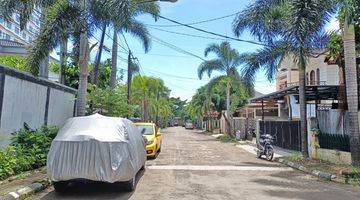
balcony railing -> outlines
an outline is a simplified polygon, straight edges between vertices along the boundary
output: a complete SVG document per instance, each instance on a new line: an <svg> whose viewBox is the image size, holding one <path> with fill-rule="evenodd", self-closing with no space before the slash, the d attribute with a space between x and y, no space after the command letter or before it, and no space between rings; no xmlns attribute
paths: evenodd
<svg viewBox="0 0 360 200"><path fill-rule="evenodd" d="M326 85L326 81L306 81L306 85L308 86L321 85ZM292 82L290 83L285 83L280 85L280 89L283 89L289 87L295 86L299 86L299 82Z"/></svg>

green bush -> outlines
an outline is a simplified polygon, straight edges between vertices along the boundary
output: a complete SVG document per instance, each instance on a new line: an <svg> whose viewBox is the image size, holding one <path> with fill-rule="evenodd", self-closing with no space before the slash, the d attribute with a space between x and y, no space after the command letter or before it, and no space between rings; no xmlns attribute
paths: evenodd
<svg viewBox="0 0 360 200"><path fill-rule="evenodd" d="M21 173L21 172L29 170L38 168L45 165L48 152L51 146L51 142L55 137L58 131L57 127L43 127L33 132L23 129L17 132L13 133L13 137L9 146L0 150L0 180L8 177L12 175Z"/></svg>
<svg viewBox="0 0 360 200"><path fill-rule="evenodd" d="M291 153L283 157L283 159L293 162L297 162L301 160L302 158L303 160L303 157L301 153L295 152L296 153Z"/></svg>
<svg viewBox="0 0 360 200"><path fill-rule="evenodd" d="M218 139L222 142L232 142L237 141L235 139L230 136L226 134L222 135L216 138Z"/></svg>

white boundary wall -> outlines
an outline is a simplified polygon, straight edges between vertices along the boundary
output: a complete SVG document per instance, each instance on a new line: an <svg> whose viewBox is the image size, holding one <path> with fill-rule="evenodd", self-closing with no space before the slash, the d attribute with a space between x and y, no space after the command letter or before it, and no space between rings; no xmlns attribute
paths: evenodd
<svg viewBox="0 0 360 200"><path fill-rule="evenodd" d="M76 95L76 90L48 80L35 77L27 73L22 72L6 67L0 66L0 145L7 144L12 132L19 130L27 123L31 128L36 129L44 125L52 125L61 126L65 121L67 119L74 116L75 101Z"/></svg>

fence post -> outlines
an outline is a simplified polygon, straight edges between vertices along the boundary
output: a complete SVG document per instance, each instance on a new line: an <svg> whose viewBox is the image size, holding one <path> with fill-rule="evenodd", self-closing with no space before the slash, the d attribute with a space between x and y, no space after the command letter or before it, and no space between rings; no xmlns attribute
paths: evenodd
<svg viewBox="0 0 360 200"><path fill-rule="evenodd" d="M49 87L47 87L46 100L45 106L44 121L44 125L47 126L48 124L48 120L49 108L50 94L51 88Z"/></svg>
<svg viewBox="0 0 360 200"><path fill-rule="evenodd" d="M5 83L5 74L2 72L0 75L0 128L1 126L1 121L2 113L3 99L4 95Z"/></svg>

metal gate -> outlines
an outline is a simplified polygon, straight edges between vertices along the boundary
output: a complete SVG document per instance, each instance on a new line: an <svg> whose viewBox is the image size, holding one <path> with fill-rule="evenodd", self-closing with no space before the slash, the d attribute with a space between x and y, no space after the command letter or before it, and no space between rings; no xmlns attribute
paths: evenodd
<svg viewBox="0 0 360 200"><path fill-rule="evenodd" d="M300 125L300 121L260 121L260 129L259 133L262 135L263 134L270 134L274 136L275 135L276 136L276 140L274 141L274 145L285 149L293 150L297 151L301 151L301 146Z"/></svg>

